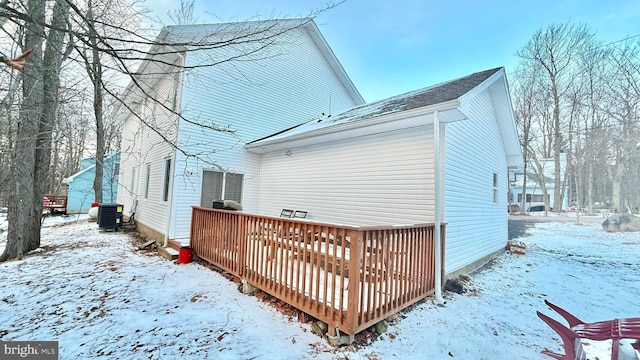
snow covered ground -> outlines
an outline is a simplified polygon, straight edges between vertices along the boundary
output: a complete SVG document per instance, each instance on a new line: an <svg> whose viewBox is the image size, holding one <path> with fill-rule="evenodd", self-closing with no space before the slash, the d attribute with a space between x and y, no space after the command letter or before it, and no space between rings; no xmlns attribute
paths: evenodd
<svg viewBox="0 0 640 360"><path fill-rule="evenodd" d="M536 309L553 316L542 301L548 299L587 321L640 316L640 233L607 233L601 230L600 221L585 225L556 221L536 222L527 235L518 239L527 245L527 253L522 256L505 253L471 276L474 291L463 295L445 292L446 304L438 307L429 298L391 322L388 332L366 346L334 348L310 331L310 326L289 318L256 297L240 294L237 285L216 272L195 263L178 265L151 253L136 251L127 235L119 232L102 233L84 217L70 223L60 224L78 217L47 218L42 233L42 247L20 260L0 264L0 340L58 340L61 359L83 358L131 359L435 359L547 359L539 352L545 348L561 352L560 339L535 315ZM607 359L608 343L586 345L591 358Z"/></svg>

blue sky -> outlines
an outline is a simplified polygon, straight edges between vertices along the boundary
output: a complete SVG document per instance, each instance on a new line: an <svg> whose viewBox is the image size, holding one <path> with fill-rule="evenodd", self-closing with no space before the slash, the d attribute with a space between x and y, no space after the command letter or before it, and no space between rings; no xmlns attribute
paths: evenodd
<svg viewBox="0 0 640 360"><path fill-rule="evenodd" d="M366 101L372 101L396 95L493 67L505 66L508 74L512 74L518 61L515 52L525 45L536 31L553 23L586 23L600 41L609 43L640 34L640 0L519 0L501 1L459 0L347 0L335 8L319 15L316 21L325 38ZM321 0L298 1L294 0L195 0L196 15L201 22L237 21L289 16L305 16L315 9L322 8L328 2ZM162 0L150 0L147 4L152 6L161 17L169 10L178 6L178 1Z"/></svg>

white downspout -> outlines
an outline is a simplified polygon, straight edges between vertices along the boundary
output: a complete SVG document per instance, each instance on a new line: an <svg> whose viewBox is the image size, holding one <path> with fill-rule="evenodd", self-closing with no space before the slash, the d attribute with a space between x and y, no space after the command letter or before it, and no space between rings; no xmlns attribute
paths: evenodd
<svg viewBox="0 0 640 360"><path fill-rule="evenodd" d="M169 188L168 201L168 207L165 231L164 247L168 247L168 243L172 228L174 227L175 212L176 208L174 196L175 193L174 188L178 165L177 162L177 151L173 150L172 151L169 157L171 163ZM177 112L182 112L182 107L177 104L181 104L182 96L182 75L177 83L174 78L173 84L178 86L180 89L171 89L176 92L175 98L176 104L173 109ZM175 52L179 60L177 66L182 68L185 64L185 58L178 50L171 46L166 46ZM176 134L176 143L178 143L180 134L178 130ZM180 123L180 117L176 120Z"/></svg>
<svg viewBox="0 0 640 360"><path fill-rule="evenodd" d="M442 180L441 175L442 171L441 166L440 137L440 126L437 109L433 114L434 120L434 178L435 182L434 186L435 198L435 204L434 211L435 215L434 248L435 285L435 296L437 304L443 304L444 300L442 296L442 260L441 256L442 252L440 238L441 240L442 204Z"/></svg>

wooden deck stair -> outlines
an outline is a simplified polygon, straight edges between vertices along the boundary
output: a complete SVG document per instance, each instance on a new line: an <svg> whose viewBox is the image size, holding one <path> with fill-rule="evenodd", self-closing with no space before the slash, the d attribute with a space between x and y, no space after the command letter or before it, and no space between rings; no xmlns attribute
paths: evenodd
<svg viewBox="0 0 640 360"><path fill-rule="evenodd" d="M164 247L159 247L158 250L159 255L169 260L175 260L178 258L180 247L181 249L182 244L178 242L173 240L169 240L168 242L168 246Z"/></svg>

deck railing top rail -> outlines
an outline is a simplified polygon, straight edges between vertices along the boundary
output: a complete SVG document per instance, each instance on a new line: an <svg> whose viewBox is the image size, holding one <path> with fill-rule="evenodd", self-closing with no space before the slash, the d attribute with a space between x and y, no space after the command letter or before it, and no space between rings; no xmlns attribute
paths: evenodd
<svg viewBox="0 0 640 360"><path fill-rule="evenodd" d="M191 206L195 209L214 212L219 212L235 214L241 214L247 216L258 217L278 221L283 221L304 224L337 228L341 228L346 230L367 231L380 230L403 229L430 227L434 227L435 223L401 224L375 225L370 225L362 226L345 224L322 222L307 218L285 218L274 216L256 214L248 213L241 211L209 208L200 206ZM447 225L444 221L441 225Z"/></svg>
<svg viewBox="0 0 640 360"><path fill-rule="evenodd" d="M375 226L356 226L317 222L310 220L258 215L237 211L193 206L191 228L191 245L198 256L228 271L329 325L332 329L354 334L403 309L435 291L435 225L431 223ZM444 242L444 229L439 240Z"/></svg>

